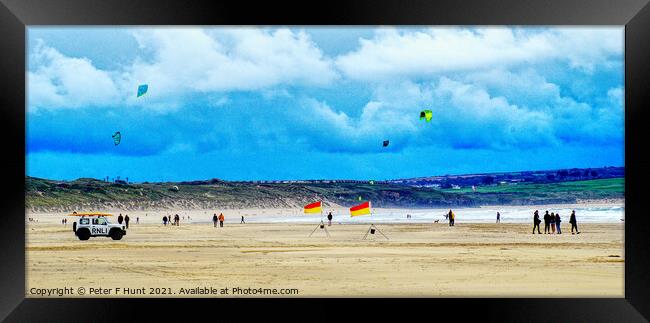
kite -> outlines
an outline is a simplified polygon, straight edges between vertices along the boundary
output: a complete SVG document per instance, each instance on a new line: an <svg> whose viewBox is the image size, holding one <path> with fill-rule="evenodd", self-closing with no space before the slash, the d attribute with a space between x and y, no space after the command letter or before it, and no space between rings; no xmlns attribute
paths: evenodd
<svg viewBox="0 0 650 323"><path fill-rule="evenodd" d="M137 98L138 97L142 96L147 93L148 89L148 85L147 84L143 84L138 86L137 94Z"/></svg>
<svg viewBox="0 0 650 323"><path fill-rule="evenodd" d="M384 140L383 143L383 147L387 147L389 144L389 140Z"/></svg>
<svg viewBox="0 0 650 323"><path fill-rule="evenodd" d="M431 110L424 110L420 112L420 120L426 120L426 122L430 122L430 119L431 121L433 115Z"/></svg>
<svg viewBox="0 0 650 323"><path fill-rule="evenodd" d="M112 135L112 137L114 141L115 146L117 146L121 141L121 134L119 131L117 132L116 133Z"/></svg>

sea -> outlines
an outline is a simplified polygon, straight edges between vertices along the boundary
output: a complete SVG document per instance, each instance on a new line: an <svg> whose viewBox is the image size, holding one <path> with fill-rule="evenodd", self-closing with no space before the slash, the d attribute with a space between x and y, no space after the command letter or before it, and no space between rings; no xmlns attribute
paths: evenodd
<svg viewBox="0 0 650 323"><path fill-rule="evenodd" d="M502 223L532 223L534 210L539 210L540 217L543 221L543 216L546 210L550 212L559 213L563 222L568 225L571 211L575 210L578 223L623 223L625 216L625 209L623 204L618 205L565 205L543 206L519 206L463 208L452 208L455 215L455 224L466 223L496 223L496 213L500 212L500 219ZM444 216L450 209L374 209L371 215L351 217L346 209L334 209L332 223L350 224L377 223L431 223L438 219L440 223L447 221ZM326 215L301 214L297 213L291 215L285 214L281 215L267 214L262 217L250 217L245 220L250 223L317 223L322 219L327 222ZM323 212L329 212L326 208Z"/></svg>

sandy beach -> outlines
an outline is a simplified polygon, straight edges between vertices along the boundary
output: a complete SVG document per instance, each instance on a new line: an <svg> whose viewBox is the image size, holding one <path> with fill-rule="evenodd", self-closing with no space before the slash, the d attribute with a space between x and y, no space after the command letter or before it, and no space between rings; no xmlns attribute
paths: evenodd
<svg viewBox="0 0 650 323"><path fill-rule="evenodd" d="M328 228L331 238L320 228L309 238L317 224L255 223L239 224L239 217L229 216L224 228L214 228L203 211L186 211L193 219L182 221L181 226L164 226L158 222L167 212L133 213L129 232L120 242L107 238L92 238L88 241L78 241L71 229L72 217L67 226L62 225L60 215L25 215L39 221L26 223L26 297L40 297L44 289L73 288L72 294L63 297L79 297L79 287L85 290L84 297L354 297L624 297L624 223L585 223L580 225L581 235L571 235L567 217L563 223L563 235L531 235L532 224L480 224L458 223L454 228L444 224L378 224L379 229L391 239L386 241L380 234L370 235L368 240L361 240L369 226L362 224L334 224ZM232 294L233 288L250 289L297 289L292 295L244 294ZM230 290L224 295L190 293L205 287ZM124 295L124 288L134 288L132 295ZM140 217L140 224L135 224L135 216Z"/></svg>

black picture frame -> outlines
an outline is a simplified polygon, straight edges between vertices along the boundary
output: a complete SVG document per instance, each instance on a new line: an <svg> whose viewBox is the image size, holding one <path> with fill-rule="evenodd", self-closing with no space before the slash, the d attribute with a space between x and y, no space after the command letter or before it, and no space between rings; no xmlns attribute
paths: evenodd
<svg viewBox="0 0 650 323"><path fill-rule="evenodd" d="M650 233L650 217L644 204L650 159L646 153L650 95L649 83L650 71L650 7L647 0L552 0L462 1L390 0L322 1L316 2L252 1L92 0L0 0L0 79L2 83L0 101L4 135L3 150L3 197L0 233L0 318L10 322L109 321L151 321L155 312L169 319L184 319L202 313L216 319L249 320L277 316L284 320L338 320L344 308L346 319L385 319L391 316L402 318L424 315L433 319L450 313L455 320L473 317L486 321L515 321L644 322L650 318L650 277L648 273L650 253L647 237ZM25 299L25 229L24 220L26 27L37 25L625 25L625 261L625 298L530 298L481 299L464 298L446 299L203 299ZM301 315L295 314L295 308L307 312Z"/></svg>

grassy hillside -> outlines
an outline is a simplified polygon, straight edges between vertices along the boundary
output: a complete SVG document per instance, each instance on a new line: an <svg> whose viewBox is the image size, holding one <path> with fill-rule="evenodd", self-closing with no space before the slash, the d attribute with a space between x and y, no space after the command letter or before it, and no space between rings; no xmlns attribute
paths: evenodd
<svg viewBox="0 0 650 323"><path fill-rule="evenodd" d="M119 184L84 178L67 182L26 177L26 209L37 212L46 212L103 209L122 209L126 210L200 208L243 208L300 207L317 199L322 199L326 205L350 206L357 203L360 195L364 201L370 199L375 207L430 207L494 205L499 204L533 204L572 203L579 199L601 199L624 198L624 178L545 184L526 184L479 187L475 193L471 189L451 190L440 190L428 188L417 188L394 184L324 183L262 184L224 182L218 180L190 183L165 183Z"/></svg>
<svg viewBox="0 0 650 323"><path fill-rule="evenodd" d="M625 178L611 178L609 179L603 179L541 184L532 184L522 183L516 184L481 186L476 188L476 192L472 192L472 188L463 188L458 190L450 189L444 189L443 192L468 196L480 200L479 204L483 205L498 204L515 204L519 205L530 204L572 203L579 199L588 200L623 199Z"/></svg>

